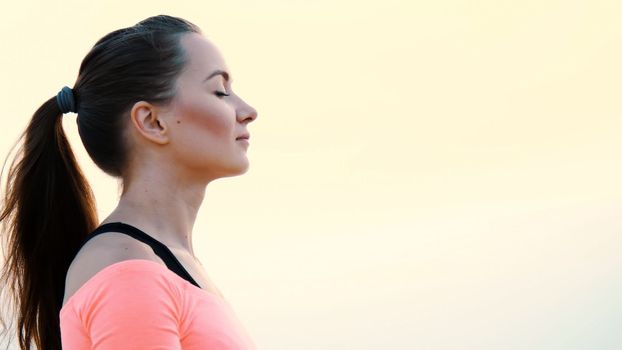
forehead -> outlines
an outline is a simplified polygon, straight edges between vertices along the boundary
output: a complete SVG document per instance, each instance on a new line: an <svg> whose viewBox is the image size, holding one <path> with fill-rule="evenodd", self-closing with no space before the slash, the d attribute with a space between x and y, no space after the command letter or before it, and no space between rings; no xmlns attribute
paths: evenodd
<svg viewBox="0 0 622 350"><path fill-rule="evenodd" d="M226 71L228 70L224 59L216 46L202 35L197 33L189 33L182 36L181 40L181 44L185 51L188 58L188 62L185 70L190 74L200 74L196 77L203 79L202 75L208 74L217 69Z"/></svg>

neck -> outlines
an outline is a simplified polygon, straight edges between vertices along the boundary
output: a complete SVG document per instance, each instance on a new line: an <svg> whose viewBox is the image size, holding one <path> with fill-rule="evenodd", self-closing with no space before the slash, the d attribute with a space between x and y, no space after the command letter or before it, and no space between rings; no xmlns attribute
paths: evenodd
<svg viewBox="0 0 622 350"><path fill-rule="evenodd" d="M119 221L135 226L144 231L173 250L180 250L195 256L192 244L192 230L198 210L204 198L206 183L184 183L174 176L167 176L161 172L154 176L145 175L136 177L131 181L126 182L118 206L102 223Z"/></svg>

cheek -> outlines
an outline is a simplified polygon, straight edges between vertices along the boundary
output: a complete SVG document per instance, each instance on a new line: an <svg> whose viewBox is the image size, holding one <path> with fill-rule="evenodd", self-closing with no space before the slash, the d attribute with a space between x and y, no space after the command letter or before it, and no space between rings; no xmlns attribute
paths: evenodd
<svg viewBox="0 0 622 350"><path fill-rule="evenodd" d="M230 121L236 116L229 116L232 112L223 107L218 101L211 103L205 99L194 102L186 102L179 105L173 125L179 137L185 148L191 148L200 146L220 149L224 147L226 142L233 141L234 136L233 123Z"/></svg>

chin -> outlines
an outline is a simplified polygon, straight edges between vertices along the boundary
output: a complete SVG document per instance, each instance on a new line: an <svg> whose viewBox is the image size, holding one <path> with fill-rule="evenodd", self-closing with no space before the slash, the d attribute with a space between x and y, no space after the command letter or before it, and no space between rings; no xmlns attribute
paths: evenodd
<svg viewBox="0 0 622 350"><path fill-rule="evenodd" d="M248 170L249 168L249 163L246 159L245 161L239 163L231 166L226 169L223 169L222 176L219 177L233 177L245 174Z"/></svg>

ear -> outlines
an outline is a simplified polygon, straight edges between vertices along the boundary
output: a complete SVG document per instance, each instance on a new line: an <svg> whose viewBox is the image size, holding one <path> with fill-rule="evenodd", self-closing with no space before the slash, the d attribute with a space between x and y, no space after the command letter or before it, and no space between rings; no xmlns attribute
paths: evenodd
<svg viewBox="0 0 622 350"><path fill-rule="evenodd" d="M160 144L165 144L169 142L168 126L162 116L158 114L159 108L145 101L139 101L134 104L130 112L130 118L132 123L140 135L141 135L150 141Z"/></svg>

